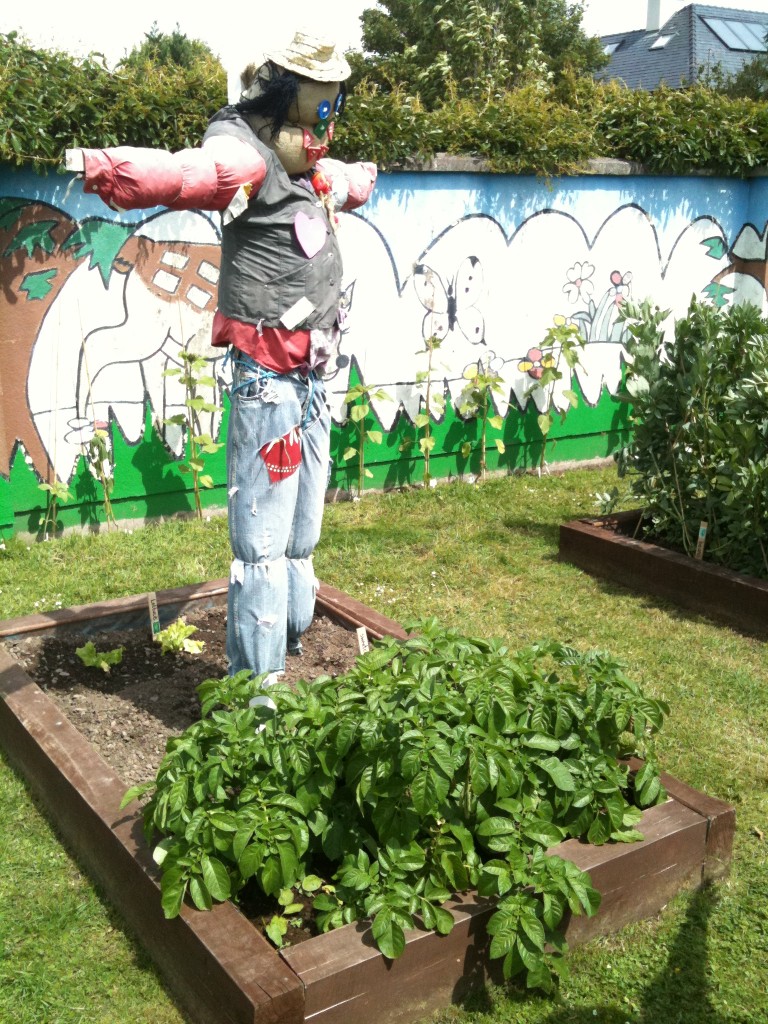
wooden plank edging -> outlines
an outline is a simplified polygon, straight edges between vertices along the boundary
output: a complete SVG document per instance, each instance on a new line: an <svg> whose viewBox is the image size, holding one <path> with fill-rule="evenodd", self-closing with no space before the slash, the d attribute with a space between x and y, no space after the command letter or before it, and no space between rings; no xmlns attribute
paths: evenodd
<svg viewBox="0 0 768 1024"><path fill-rule="evenodd" d="M43 633L64 629L90 629L109 628L111 623L118 621L122 624L148 618L147 594L110 599L92 604L77 606L0 621L0 638L13 638L30 633ZM407 635L399 623L379 613L337 589L321 582L317 594L316 609L354 627L364 625L371 636L377 639L387 635L402 639ZM228 579L222 579L155 592L161 620L169 621L191 607L212 607L226 603Z"/></svg>
<svg viewBox="0 0 768 1024"><path fill-rule="evenodd" d="M642 512L635 510L601 517L590 517L561 524L559 534L559 558L595 575L614 581L625 587L658 596L679 606L720 621L740 631L759 636L768 636L768 581L745 575L665 548L606 527L610 523L618 523L626 530L639 521Z"/></svg>

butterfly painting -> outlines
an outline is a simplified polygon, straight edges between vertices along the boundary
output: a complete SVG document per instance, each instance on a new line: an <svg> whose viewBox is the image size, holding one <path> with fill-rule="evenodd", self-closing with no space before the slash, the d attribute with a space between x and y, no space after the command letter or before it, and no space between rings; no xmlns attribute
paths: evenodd
<svg viewBox="0 0 768 1024"><path fill-rule="evenodd" d="M477 305L483 290L483 275L480 260L475 256L468 256L462 260L454 277L445 285L437 271L425 264L415 265L413 279L416 292L420 303L427 311L423 321L422 330L424 339L434 336L441 340L452 330L458 329L471 344L483 344L485 340L485 320Z"/></svg>

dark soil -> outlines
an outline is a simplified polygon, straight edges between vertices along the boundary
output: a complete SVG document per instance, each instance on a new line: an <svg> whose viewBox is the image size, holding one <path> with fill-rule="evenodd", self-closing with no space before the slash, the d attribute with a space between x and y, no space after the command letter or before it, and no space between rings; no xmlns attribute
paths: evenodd
<svg viewBox="0 0 768 1024"><path fill-rule="evenodd" d="M225 635L226 609L189 612L184 618L199 629L191 639L205 641L205 649L198 655L169 653L164 655L148 633L137 630L110 631L100 635L70 633L5 640L6 647L36 683L59 704L69 719L129 787L154 778L169 737L180 734L199 717L200 705L194 688L202 681L226 675ZM342 674L350 669L358 652L356 632L319 615L303 638L303 655L287 659L284 681L311 680L318 676ZM107 673L97 667L86 667L74 651L91 639L100 653L123 646L123 660Z"/></svg>
<svg viewBox="0 0 768 1024"><path fill-rule="evenodd" d="M191 639L205 641L205 649L198 655L170 653L162 656L160 645L140 630L114 630L99 634L61 633L49 636L33 635L3 642L32 679L61 707L68 718L117 773L128 787L154 778L169 738L179 734L200 717L200 705L194 688L202 681L227 675L225 647L226 613L225 608L187 613L185 621L198 627ZM290 683L323 675L338 675L350 670L359 651L356 633L324 616L317 616L302 640L304 653L287 659L284 681ZM249 883L239 895L239 907L262 933L273 915L281 910L276 901ZM283 941L287 946L311 938L316 931L311 900L296 893L296 902L303 903L303 912L292 917ZM100 653L124 647L122 661L111 668L109 674L96 667L86 667L75 652L90 639Z"/></svg>

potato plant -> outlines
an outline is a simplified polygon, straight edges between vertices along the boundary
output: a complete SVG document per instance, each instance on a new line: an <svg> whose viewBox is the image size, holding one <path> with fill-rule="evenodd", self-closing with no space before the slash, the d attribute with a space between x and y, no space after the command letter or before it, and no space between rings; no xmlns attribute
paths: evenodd
<svg viewBox="0 0 768 1024"><path fill-rule="evenodd" d="M596 843L637 841L642 808L665 799L653 751L653 739L669 708L645 696L608 653L582 653L558 643L532 645L514 653L500 641L465 637L430 620L416 624L407 641L381 640L344 676L269 688L275 710L249 704L262 683L243 674L200 684L202 719L170 742L155 781L130 789L124 802L151 793L143 812L145 833L162 864L162 904L167 917L177 916L186 895L202 910L254 884L285 906L288 890L313 889L317 926L322 931L369 918L378 948L390 959L403 953L406 930L417 927L449 933L454 918L443 905L452 895L474 888L497 903L489 925L492 957L502 958L505 976L524 975L529 986L550 990L563 966L565 944L559 929L565 912L593 914L601 901L585 872L547 850L570 836ZM645 757L645 766L634 778L619 757L631 751Z"/></svg>

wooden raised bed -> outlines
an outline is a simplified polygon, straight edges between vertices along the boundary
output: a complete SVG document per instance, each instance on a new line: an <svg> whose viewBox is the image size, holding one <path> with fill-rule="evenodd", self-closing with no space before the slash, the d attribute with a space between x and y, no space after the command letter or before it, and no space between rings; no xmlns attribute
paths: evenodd
<svg viewBox="0 0 768 1024"><path fill-rule="evenodd" d="M458 922L449 937L417 931L408 934L405 955L391 963L376 950L366 925L350 925L278 953L231 903L218 904L207 914L185 905L178 919L164 920L159 899L159 873L142 838L140 812L118 810L126 786L0 643L0 744L42 802L65 839L156 962L186 1013L201 1024L364 1024L415 1020L462 997L469 989L499 975L499 962L488 961L485 925L493 905L469 894L449 904ZM593 847L570 839L555 849L590 873L593 885L604 895L601 910L593 919L572 918L566 930L568 941L575 945L657 912L679 889L721 876L728 871L735 820L733 808L663 776L670 800L645 812L641 825L644 842ZM147 623L146 598L142 596L0 622L0 639L34 631L117 628ZM402 627L331 587L320 586L318 609L352 627L364 626L370 636L403 635ZM226 601L226 580L158 593L161 620L169 621L193 605L215 606Z"/></svg>
<svg viewBox="0 0 768 1024"><path fill-rule="evenodd" d="M605 516L585 518L562 524L560 528L559 557L592 574L606 578L631 588L666 599L679 606L702 614L749 634L768 637L768 581L741 574L667 549L634 537L642 515L639 509Z"/></svg>

